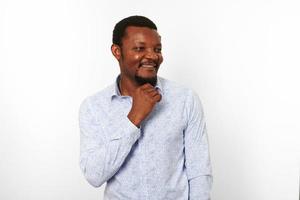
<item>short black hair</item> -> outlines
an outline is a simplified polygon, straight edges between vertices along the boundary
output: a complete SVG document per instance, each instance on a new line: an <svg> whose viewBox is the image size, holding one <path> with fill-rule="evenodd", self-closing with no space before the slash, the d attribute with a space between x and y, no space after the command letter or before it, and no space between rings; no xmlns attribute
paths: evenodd
<svg viewBox="0 0 300 200"><path fill-rule="evenodd" d="M152 21L146 17L142 16L134 15L136 16L131 16L123 19L116 24L113 31L113 35L112 40L113 44L118 44L116 45L122 46L122 38L124 37L126 29L128 26L145 27L152 29L157 30L157 28L153 21Z"/></svg>

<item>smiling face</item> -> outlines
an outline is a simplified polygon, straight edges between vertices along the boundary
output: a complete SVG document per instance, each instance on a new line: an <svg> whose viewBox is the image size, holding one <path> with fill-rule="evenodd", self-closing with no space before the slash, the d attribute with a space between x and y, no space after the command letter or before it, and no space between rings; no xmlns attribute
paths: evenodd
<svg viewBox="0 0 300 200"><path fill-rule="evenodd" d="M155 85L157 80L157 74L159 67L163 60L161 52L161 40L159 35L156 30L145 27L138 27L130 26L126 28L126 33L122 40L122 44L121 47L117 45L112 45L112 52L113 54L119 62L121 72L121 76L139 85L143 84L148 83Z"/></svg>

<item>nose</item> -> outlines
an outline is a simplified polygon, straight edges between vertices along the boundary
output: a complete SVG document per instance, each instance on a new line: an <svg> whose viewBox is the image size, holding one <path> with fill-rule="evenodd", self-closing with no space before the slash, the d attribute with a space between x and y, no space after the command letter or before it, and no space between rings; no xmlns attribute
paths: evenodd
<svg viewBox="0 0 300 200"><path fill-rule="evenodd" d="M158 54L153 50L148 50L146 53L145 57L149 59L156 60L160 59L159 58Z"/></svg>

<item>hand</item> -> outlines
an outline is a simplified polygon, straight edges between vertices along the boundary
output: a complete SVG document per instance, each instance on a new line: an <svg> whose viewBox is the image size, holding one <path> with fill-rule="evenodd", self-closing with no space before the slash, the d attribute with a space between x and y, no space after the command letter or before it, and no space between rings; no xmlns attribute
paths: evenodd
<svg viewBox="0 0 300 200"><path fill-rule="evenodd" d="M150 114L156 103L160 101L161 99L161 95L151 84L147 83L136 89L132 97L133 99L132 107L130 111L127 116L132 123L139 127L141 122Z"/></svg>

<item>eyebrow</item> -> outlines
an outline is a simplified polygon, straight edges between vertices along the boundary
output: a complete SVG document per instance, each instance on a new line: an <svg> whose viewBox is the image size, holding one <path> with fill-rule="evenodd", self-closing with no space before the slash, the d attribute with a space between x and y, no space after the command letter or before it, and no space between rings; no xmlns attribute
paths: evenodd
<svg viewBox="0 0 300 200"><path fill-rule="evenodd" d="M137 42L138 44L145 45L147 43L143 42ZM162 44L161 43L157 43L156 46L162 46Z"/></svg>

